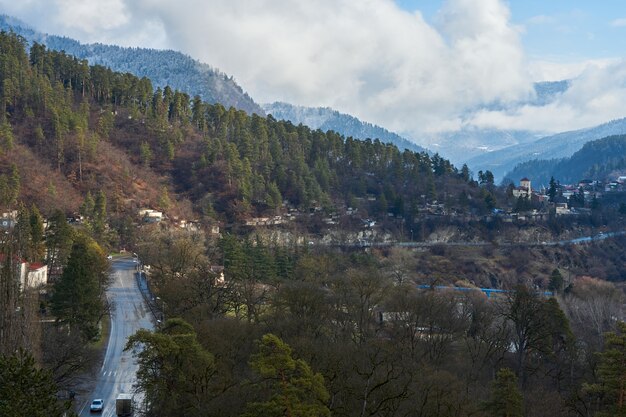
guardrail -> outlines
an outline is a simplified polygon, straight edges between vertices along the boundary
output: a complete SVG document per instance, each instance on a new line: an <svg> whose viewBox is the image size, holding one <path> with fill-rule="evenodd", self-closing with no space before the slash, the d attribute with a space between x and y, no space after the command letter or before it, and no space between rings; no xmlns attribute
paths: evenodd
<svg viewBox="0 0 626 417"><path fill-rule="evenodd" d="M455 287L439 285L418 285L418 288L423 289L448 290L461 291L463 292L480 291L486 294L487 298L490 298L492 294L504 294L513 292L515 291L509 290L489 288L469 287ZM547 297L551 297L555 294L551 291L537 291L538 294Z"/></svg>

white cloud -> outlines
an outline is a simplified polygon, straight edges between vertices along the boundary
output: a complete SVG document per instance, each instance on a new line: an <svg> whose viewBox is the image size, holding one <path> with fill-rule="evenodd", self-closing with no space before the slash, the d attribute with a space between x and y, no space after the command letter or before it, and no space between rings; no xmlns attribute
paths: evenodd
<svg viewBox="0 0 626 417"><path fill-rule="evenodd" d="M539 25L552 24L556 22L556 18L552 16L544 15L536 15L526 20L526 24L531 25Z"/></svg>
<svg viewBox="0 0 626 417"><path fill-rule="evenodd" d="M538 81L548 81L572 79L577 77L588 69L596 68L601 69L606 68L620 60L612 58L588 60L569 62L563 58L555 58L550 60L540 59L536 59L531 61L528 66L530 74L532 79Z"/></svg>
<svg viewBox="0 0 626 417"><path fill-rule="evenodd" d="M2 11L25 20L41 30L75 37L83 41L178 49L231 74L258 102L280 100L311 106L329 106L394 130L414 134L457 129L464 125L556 131L582 127L624 115L619 112L626 108L626 92L621 84L611 86L611 81L621 80L623 63L607 60L563 63L563 60L530 60L525 56L520 38L525 29L512 24L509 10L504 0L446 0L433 25L427 23L419 12L412 13L402 10L391 0L291 0L130 0L0 0ZM532 96L532 80L554 80L578 77L570 90L556 101L546 106L505 106L507 111L480 110L485 104L521 102ZM554 24L555 17L538 15L526 21L525 25ZM612 22L619 27L623 18Z"/></svg>
<svg viewBox="0 0 626 417"><path fill-rule="evenodd" d="M129 40L150 39L153 47L156 38L164 46L179 49L234 76L257 101L283 100L306 105L327 105L393 129L407 131L436 130L456 119L466 108L497 100L514 100L529 95L531 85L526 68L518 30L509 21L509 10L501 0L448 0L440 13L437 28L426 23L419 12L411 13L402 10L391 0L296 0L286 3L281 0L178 0L111 0L107 3L96 0L29 0L49 12L42 29L78 37L82 40L129 44ZM0 4L21 17L18 6L11 8L9 0L0 0ZM154 33L160 29L164 31L160 36Z"/></svg>
<svg viewBox="0 0 626 417"><path fill-rule="evenodd" d="M2 13L17 17L25 21L39 31L72 37L83 42L99 42L115 44L125 46L139 46L157 48L166 48L170 46L165 34L161 19L143 11L138 14L134 6L136 2L132 0L21 0L0 0L0 9Z"/></svg>
<svg viewBox="0 0 626 417"><path fill-rule="evenodd" d="M615 61L604 66L590 65L576 78L572 80L571 87L553 102L544 106L536 106L526 105L506 111L491 111L483 110L474 114L468 123L476 126L493 128L530 129L552 132L572 130L589 127L626 116L626 61Z"/></svg>
<svg viewBox="0 0 626 417"><path fill-rule="evenodd" d="M610 22L610 25L613 27L625 27L626 25L626 18L619 18Z"/></svg>

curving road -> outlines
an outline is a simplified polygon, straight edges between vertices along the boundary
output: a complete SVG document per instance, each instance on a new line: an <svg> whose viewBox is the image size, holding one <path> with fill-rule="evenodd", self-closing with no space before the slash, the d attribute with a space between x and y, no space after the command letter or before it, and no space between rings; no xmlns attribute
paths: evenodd
<svg viewBox="0 0 626 417"><path fill-rule="evenodd" d="M152 330L154 327L151 314L138 287L135 275L136 264L131 257L114 260L112 266L112 283L107 292L107 296L112 305L110 335L106 352L102 366L98 374L96 386L89 399L80 407L80 417L95 416L88 410L92 398L103 398L104 404L103 417L110 417L115 416L115 399L119 393L132 393L136 376L137 366L133 359L131 352L123 352L128 337L141 328Z"/></svg>

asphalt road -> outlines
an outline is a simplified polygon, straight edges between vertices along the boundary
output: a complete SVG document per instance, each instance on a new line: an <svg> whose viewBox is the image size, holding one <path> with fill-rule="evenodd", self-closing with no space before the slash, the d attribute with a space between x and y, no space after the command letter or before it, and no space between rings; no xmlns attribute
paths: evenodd
<svg viewBox="0 0 626 417"><path fill-rule="evenodd" d="M407 242L373 242L364 240L357 243L347 243L331 244L327 246L346 247L395 247L418 248L425 248L435 246L448 246L471 247L491 246L494 243L485 241L479 242L451 242L447 241L441 242L417 242L413 241ZM600 241L615 237L626 235L626 231L604 232L603 233L566 240L553 241L531 242L499 242L498 246L504 247L535 246L559 246L576 245Z"/></svg>
<svg viewBox="0 0 626 417"><path fill-rule="evenodd" d="M141 328L154 329L151 313L145 303L137 284L134 272L137 264L130 258L123 258L112 262L112 273L113 279L107 295L112 304L110 335L104 360L98 375L96 386L89 400L80 406L80 417L100 415L95 413L90 413L89 406L93 398L100 398L104 400L103 417L110 417L115 416L115 399L119 393L132 393L136 376L137 366L130 352L123 352L128 337Z"/></svg>

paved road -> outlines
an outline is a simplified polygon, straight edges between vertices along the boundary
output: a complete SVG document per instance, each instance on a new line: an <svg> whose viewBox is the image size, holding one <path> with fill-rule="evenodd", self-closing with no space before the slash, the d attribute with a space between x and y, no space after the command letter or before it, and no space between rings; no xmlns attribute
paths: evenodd
<svg viewBox="0 0 626 417"><path fill-rule="evenodd" d="M119 393L131 393L135 379L137 367L130 352L123 352L128 337L141 328L153 329L153 325L151 313L145 303L137 284L134 272L137 264L130 258L123 258L113 261L112 270L113 281L107 293L107 297L113 304L111 316L111 323L110 336L103 364L99 372L96 387L89 400L82 404L80 410L80 417L90 416L89 405L92 398L103 398L104 404L103 417L110 417L115 416L115 399Z"/></svg>
<svg viewBox="0 0 626 417"><path fill-rule="evenodd" d="M373 242L364 240L357 243L333 243L329 244L317 243L321 246L330 246L350 248L377 247L395 247L418 248L426 248L436 246L482 247L483 246L492 246L494 243L485 241L477 242L449 242L417 242L413 241L409 242ZM559 246L576 245L605 240L611 238L626 235L626 231L616 231L581 237L567 240L534 242L499 242L497 245L501 247L538 246Z"/></svg>

